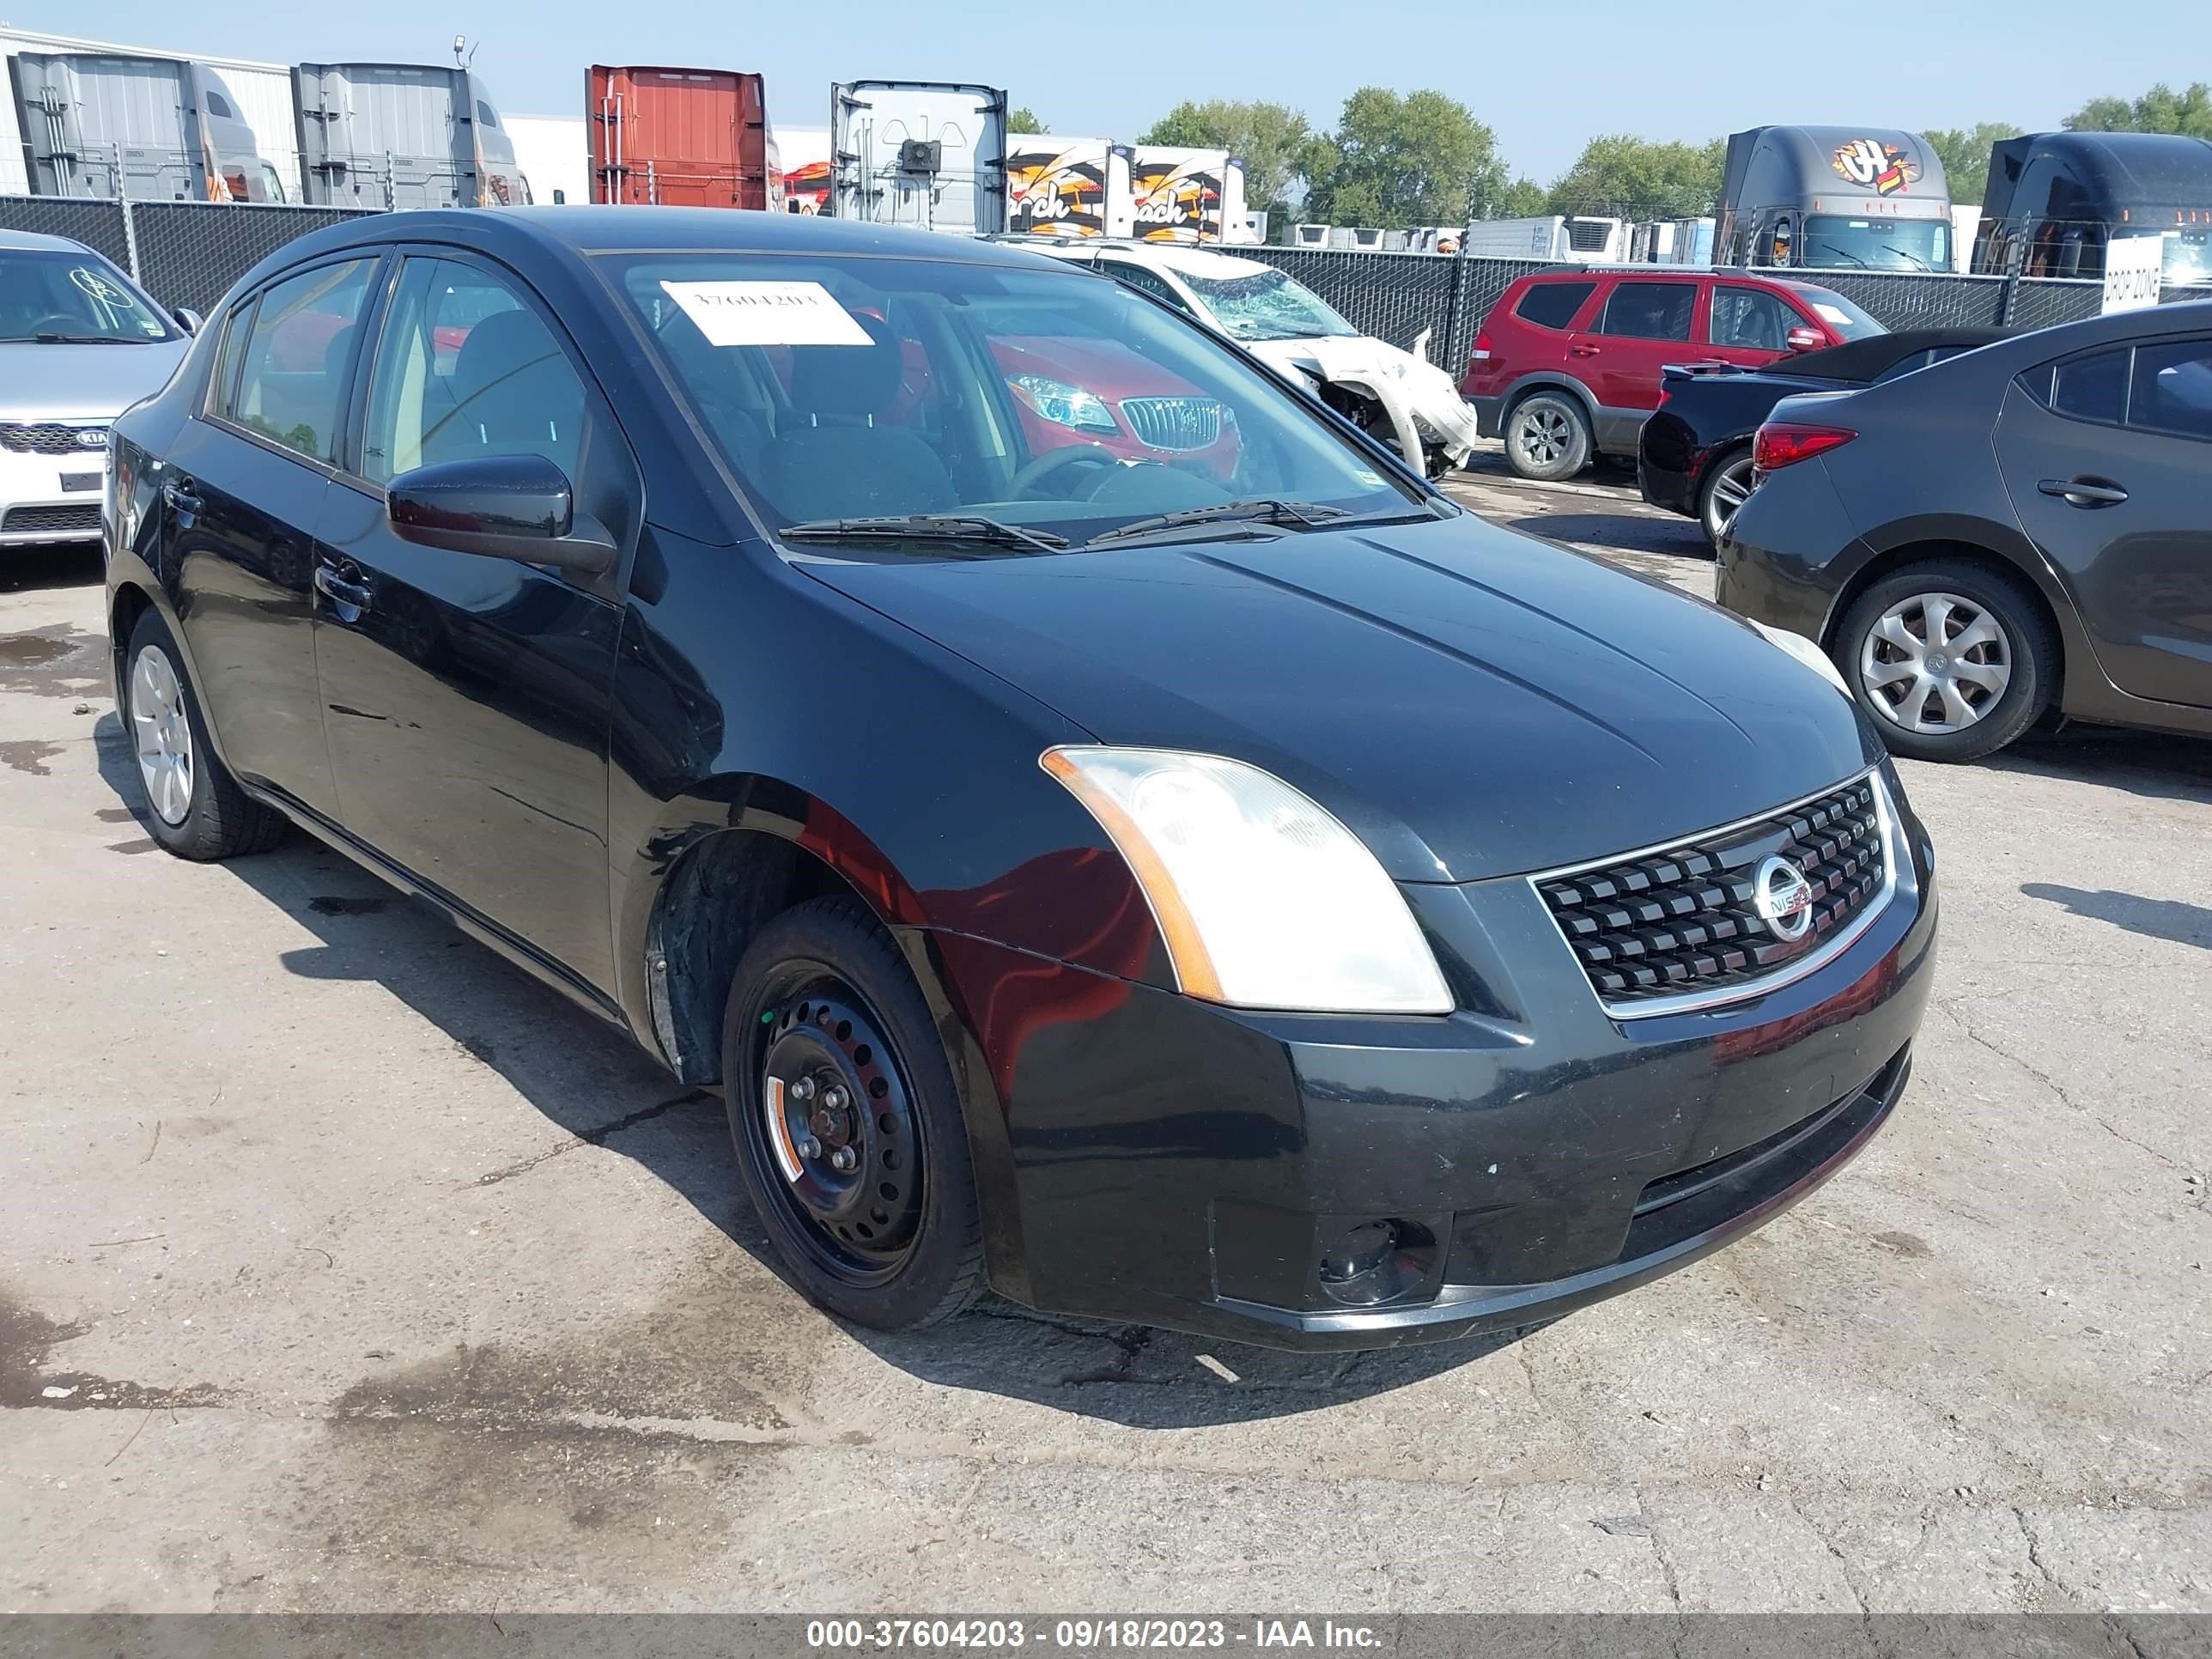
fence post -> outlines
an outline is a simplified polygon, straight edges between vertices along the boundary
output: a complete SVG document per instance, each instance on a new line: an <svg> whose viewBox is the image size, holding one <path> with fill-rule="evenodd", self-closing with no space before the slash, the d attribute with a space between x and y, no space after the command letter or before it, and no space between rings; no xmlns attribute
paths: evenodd
<svg viewBox="0 0 2212 1659"><path fill-rule="evenodd" d="M112 145L115 185L122 218L128 272L133 280L143 284L144 280L141 267L134 213L123 170L123 146L118 142Z"/></svg>
<svg viewBox="0 0 2212 1659"><path fill-rule="evenodd" d="M2027 239L2024 234L2006 236L2006 256L1997 315L1994 325L2002 329L2009 329L2013 323L2019 287L2024 267Z"/></svg>

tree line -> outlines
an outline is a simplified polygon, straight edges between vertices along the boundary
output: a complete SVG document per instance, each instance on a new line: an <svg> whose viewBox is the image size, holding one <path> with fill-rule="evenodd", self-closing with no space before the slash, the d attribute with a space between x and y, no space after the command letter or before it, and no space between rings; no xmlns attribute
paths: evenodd
<svg viewBox="0 0 2212 1659"><path fill-rule="evenodd" d="M1547 185L1513 172L1500 152L1494 131L1463 103L1438 90L1400 93L1370 86L1352 93L1331 130L1316 129L1303 112L1280 103L1224 100L1185 100L1137 137L1140 143L1226 149L1244 160L1248 205L1269 211L1279 225L1291 220L1395 228L1551 214L1601 213L1638 218L1690 217L1711 213L1720 192L1726 142L1655 142L1624 133L1592 137L1573 165ZM2178 92L2160 82L2136 98L2093 97L2063 123L2071 131L2176 133L2212 139L2212 86L2200 82ZM1924 129L1923 134L1943 166L1954 202L1981 201L1991 144L2024 131L2010 123L1981 123L1966 129ZM1009 114L1011 131L1042 134L1050 131L1025 106Z"/></svg>

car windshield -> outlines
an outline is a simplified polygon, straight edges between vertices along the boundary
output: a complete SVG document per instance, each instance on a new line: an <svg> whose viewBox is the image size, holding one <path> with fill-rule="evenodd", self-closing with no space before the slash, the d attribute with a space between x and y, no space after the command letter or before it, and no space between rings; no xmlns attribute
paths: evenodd
<svg viewBox="0 0 2212 1659"><path fill-rule="evenodd" d="M2171 285L2197 285L2212 283L2212 228L2164 232L2163 281Z"/></svg>
<svg viewBox="0 0 2212 1659"><path fill-rule="evenodd" d="M147 343L173 338L172 327L112 264L93 253L65 251L0 249L0 342Z"/></svg>
<svg viewBox="0 0 2212 1659"><path fill-rule="evenodd" d="M1951 269L1949 243L1951 228L1948 221L1814 216L1806 219L1802 264L1813 268L1871 269L1948 272Z"/></svg>
<svg viewBox="0 0 2212 1659"><path fill-rule="evenodd" d="M1793 284L1797 297L1845 340L1856 340L1887 332L1884 325L1852 301L1833 290L1815 284Z"/></svg>
<svg viewBox="0 0 2212 1659"><path fill-rule="evenodd" d="M1179 269L1178 273L1225 333L1243 342L1357 335L1359 331L1310 290L1279 270L1271 269L1244 274L1218 277Z"/></svg>
<svg viewBox="0 0 2212 1659"><path fill-rule="evenodd" d="M929 534L1013 553L1038 551L1040 538L1006 535L1009 525L1079 544L1143 520L1236 504L1237 513L1206 515L1206 535L1287 534L1325 517L1430 516L1427 497L1382 469L1347 431L1271 380L1219 337L1121 287L1064 268L1044 270L968 260L660 253L613 256L623 291L756 507L779 531L803 524L817 543L839 532L888 540L884 518L930 514Z"/></svg>

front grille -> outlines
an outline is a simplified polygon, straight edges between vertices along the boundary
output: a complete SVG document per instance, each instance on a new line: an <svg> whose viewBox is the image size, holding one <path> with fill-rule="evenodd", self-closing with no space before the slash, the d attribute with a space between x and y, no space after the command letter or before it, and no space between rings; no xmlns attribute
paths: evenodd
<svg viewBox="0 0 2212 1659"><path fill-rule="evenodd" d="M105 426L82 426L51 422L33 423L0 422L0 447L14 453L55 455L101 452L106 447L107 435Z"/></svg>
<svg viewBox="0 0 2212 1659"><path fill-rule="evenodd" d="M1888 893L1891 883L1875 780L1871 775L1765 817L1689 838L1663 849L1534 878L1536 889L1602 1000L1609 1006L1629 1006L1683 996L1747 994L1834 940ZM1794 864L1812 889L1812 927L1798 939L1785 939L1758 909L1757 874L1770 855Z"/></svg>
<svg viewBox="0 0 2212 1659"><path fill-rule="evenodd" d="M1155 397L1122 399L1120 407L1137 438L1152 447L1172 451L1188 451L1209 447L1221 438L1224 422L1223 404L1211 398Z"/></svg>
<svg viewBox="0 0 2212 1659"><path fill-rule="evenodd" d="M91 535L99 533L100 508L98 504L12 507L0 520L0 533L82 533Z"/></svg>

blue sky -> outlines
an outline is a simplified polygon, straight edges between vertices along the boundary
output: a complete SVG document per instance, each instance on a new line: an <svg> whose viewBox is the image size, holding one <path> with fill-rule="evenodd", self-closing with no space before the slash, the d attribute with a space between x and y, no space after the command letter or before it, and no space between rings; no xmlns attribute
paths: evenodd
<svg viewBox="0 0 2212 1659"><path fill-rule="evenodd" d="M362 5L233 0L212 8L117 0L64 22L14 0L14 21L131 44L254 58L445 61L457 29L482 42L476 65L507 113L581 113L585 68L591 61L705 66L763 72L775 123L826 125L829 83L851 78L957 79L1003 86L1059 132L1129 139L1179 99L1221 96L1286 101L1325 128L1358 86L1437 87L1458 97L1494 128L1511 166L1548 181L1600 131L1698 141L1760 122L1799 121L1923 128L2005 118L2031 129L2055 125L2087 97L2212 76L2212 6L2197 0L2085 5L2082 0L1980 0L1980 3L1770 3L1571 0L1554 5L1234 0L1123 10L1081 0L955 0L950 5L863 0L702 7L585 0L379 0Z"/></svg>

